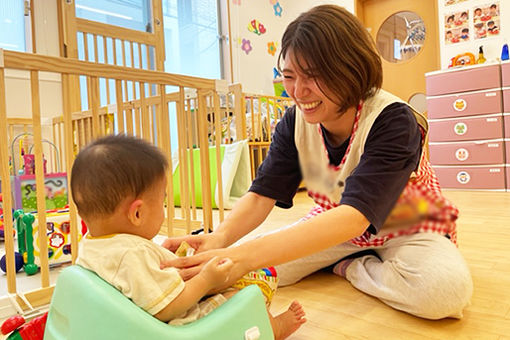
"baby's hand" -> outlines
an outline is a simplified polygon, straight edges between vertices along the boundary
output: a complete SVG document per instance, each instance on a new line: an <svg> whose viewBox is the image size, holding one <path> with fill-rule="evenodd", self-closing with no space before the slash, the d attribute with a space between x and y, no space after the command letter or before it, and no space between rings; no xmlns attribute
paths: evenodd
<svg viewBox="0 0 510 340"><path fill-rule="evenodd" d="M222 285L228 280L230 272L233 266L233 261L229 258L224 258L214 257L206 263L199 274L211 285L211 289Z"/></svg>

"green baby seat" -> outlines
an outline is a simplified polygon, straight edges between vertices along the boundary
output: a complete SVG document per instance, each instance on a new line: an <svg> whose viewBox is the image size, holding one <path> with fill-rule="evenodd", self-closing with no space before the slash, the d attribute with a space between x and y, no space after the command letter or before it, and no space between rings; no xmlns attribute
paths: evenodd
<svg viewBox="0 0 510 340"><path fill-rule="evenodd" d="M255 284L243 289L222 305L208 315L194 322L181 326L172 326L160 321L136 305L116 289L94 273L77 265L72 265L62 271L59 275L51 302L44 336L44 340L78 340L123 339L150 340L154 339L197 340L237 340L274 339L272 330L261 291Z"/></svg>

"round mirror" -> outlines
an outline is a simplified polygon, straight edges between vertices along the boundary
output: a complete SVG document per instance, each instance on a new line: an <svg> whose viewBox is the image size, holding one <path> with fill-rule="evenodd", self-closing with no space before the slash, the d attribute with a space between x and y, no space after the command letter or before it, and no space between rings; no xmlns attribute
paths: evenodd
<svg viewBox="0 0 510 340"><path fill-rule="evenodd" d="M386 60L393 63L397 63L406 61L417 55L425 42L425 26L423 21L420 16L413 12L408 11L404 11L393 14L385 20L377 32L376 41L377 48L381 56Z"/></svg>

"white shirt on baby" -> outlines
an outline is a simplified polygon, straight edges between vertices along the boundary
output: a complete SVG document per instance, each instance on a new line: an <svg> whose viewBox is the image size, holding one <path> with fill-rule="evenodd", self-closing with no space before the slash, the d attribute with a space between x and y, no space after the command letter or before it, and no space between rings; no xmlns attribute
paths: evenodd
<svg viewBox="0 0 510 340"><path fill-rule="evenodd" d="M151 241L135 235L125 234L113 234L100 237L86 236L80 244L79 255L76 263L94 272L129 298L140 307L152 315L157 314L180 294L185 285L176 268L170 268L160 269L160 263L164 260L176 259L176 255Z"/></svg>

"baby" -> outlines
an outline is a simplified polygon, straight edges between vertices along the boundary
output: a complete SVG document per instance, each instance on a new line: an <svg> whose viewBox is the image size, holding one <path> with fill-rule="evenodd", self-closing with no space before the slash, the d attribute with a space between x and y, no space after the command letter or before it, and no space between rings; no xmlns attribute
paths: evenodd
<svg viewBox="0 0 510 340"><path fill-rule="evenodd" d="M227 258L213 258L204 266L199 274L187 281L183 281L176 268L159 269L161 261L176 258L175 254L151 241L159 232L164 216L164 204L167 181L166 175L168 163L164 155L154 146L143 140L123 135L102 137L90 144L79 153L72 167L71 180L71 191L80 215L89 228L89 233L81 243L77 264L95 272L139 306L160 320L175 325L180 325L194 321L206 315L236 293L235 289L205 298L209 292L223 285L228 278L233 262ZM269 316L276 339L284 339L295 331L306 321L302 307L298 302L293 302L285 312L275 317Z"/></svg>

